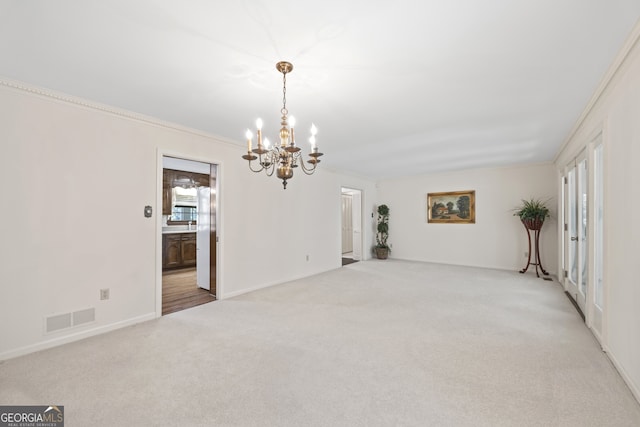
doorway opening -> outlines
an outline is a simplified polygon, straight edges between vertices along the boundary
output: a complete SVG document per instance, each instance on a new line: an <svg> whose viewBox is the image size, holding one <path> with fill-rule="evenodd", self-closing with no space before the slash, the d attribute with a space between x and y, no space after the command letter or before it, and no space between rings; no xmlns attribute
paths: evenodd
<svg viewBox="0 0 640 427"><path fill-rule="evenodd" d="M360 190L343 187L341 191L341 250L342 266L347 265L362 260L362 191Z"/></svg>
<svg viewBox="0 0 640 427"><path fill-rule="evenodd" d="M217 195L218 191L217 172L217 165L172 157L163 156L162 217L162 293L161 310L163 315L179 311L216 300L217 220Z"/></svg>

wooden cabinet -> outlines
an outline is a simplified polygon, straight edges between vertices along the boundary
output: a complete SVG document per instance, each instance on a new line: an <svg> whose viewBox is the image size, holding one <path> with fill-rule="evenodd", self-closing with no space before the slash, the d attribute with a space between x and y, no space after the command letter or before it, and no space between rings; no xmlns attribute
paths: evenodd
<svg viewBox="0 0 640 427"><path fill-rule="evenodd" d="M197 186L204 187L209 187L211 186L210 181L210 177L209 175L193 173L193 178Z"/></svg>
<svg viewBox="0 0 640 427"><path fill-rule="evenodd" d="M172 199L172 188L171 183L172 179L171 175L171 170L167 169L163 169L163 190L162 195L163 199L162 204L162 215L171 215L172 205L171 207Z"/></svg>
<svg viewBox="0 0 640 427"><path fill-rule="evenodd" d="M181 235L181 244L182 266L196 266L196 254L197 250L196 239L196 233L186 233Z"/></svg>
<svg viewBox="0 0 640 427"><path fill-rule="evenodd" d="M197 249L195 232L189 233L179 233L163 234L163 269L168 269L195 266Z"/></svg>
<svg viewBox="0 0 640 427"><path fill-rule="evenodd" d="M188 188L189 187L197 186L210 187L210 179L209 175L196 173L192 172L169 169L163 169L163 179L171 188L180 186Z"/></svg>
<svg viewBox="0 0 640 427"><path fill-rule="evenodd" d="M186 188L191 187L195 184L193 177L194 174L191 172L172 170L171 172L172 176L171 187L184 187Z"/></svg>
<svg viewBox="0 0 640 427"><path fill-rule="evenodd" d="M163 193L162 215L172 215L172 189L179 186L184 187L193 187L194 185L198 187L210 187L210 177L209 175L170 169L163 169Z"/></svg>
<svg viewBox="0 0 640 427"><path fill-rule="evenodd" d="M164 269L180 267L182 262L181 259L181 234L164 234L163 237L163 267Z"/></svg>

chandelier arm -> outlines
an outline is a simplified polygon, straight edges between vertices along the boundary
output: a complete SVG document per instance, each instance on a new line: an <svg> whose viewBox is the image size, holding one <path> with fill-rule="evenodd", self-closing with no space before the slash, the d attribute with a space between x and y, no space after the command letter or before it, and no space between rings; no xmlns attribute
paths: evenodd
<svg viewBox="0 0 640 427"><path fill-rule="evenodd" d="M260 168L256 169L255 170L252 166L252 162L250 159L249 163L249 167L252 172L258 173L264 170L265 169L264 166L260 165Z"/></svg>
<svg viewBox="0 0 640 427"><path fill-rule="evenodd" d="M317 163L313 164L313 166L308 168L305 165L305 163L302 159L301 161L301 167L303 171L306 175L311 175L314 173L317 166Z"/></svg>
<svg viewBox="0 0 640 427"><path fill-rule="evenodd" d="M274 174L275 168L275 164L270 164L272 165L268 168L265 168L266 175L269 177L270 177Z"/></svg>
<svg viewBox="0 0 640 427"><path fill-rule="evenodd" d="M263 168L267 176L271 177L273 174L276 168L276 160L273 156L273 152L269 152L265 157L269 157L267 159L270 163L270 165L266 167L263 164Z"/></svg>

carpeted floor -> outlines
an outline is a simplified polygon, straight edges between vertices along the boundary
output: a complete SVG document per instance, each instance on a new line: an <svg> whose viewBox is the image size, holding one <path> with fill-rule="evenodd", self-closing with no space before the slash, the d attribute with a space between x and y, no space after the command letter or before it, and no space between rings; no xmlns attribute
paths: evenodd
<svg viewBox="0 0 640 427"><path fill-rule="evenodd" d="M0 363L0 404L64 404L67 426L595 426L640 426L640 406L601 350L558 284L513 272L390 260L360 262L322 274L175 313L148 322L42 352Z"/></svg>

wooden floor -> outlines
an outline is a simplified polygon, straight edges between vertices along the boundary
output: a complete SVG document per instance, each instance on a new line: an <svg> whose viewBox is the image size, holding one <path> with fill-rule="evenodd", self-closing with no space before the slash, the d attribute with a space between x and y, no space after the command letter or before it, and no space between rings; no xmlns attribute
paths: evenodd
<svg viewBox="0 0 640 427"><path fill-rule="evenodd" d="M188 268L187 269L171 270L163 272L162 295L162 314L164 315L186 309L192 307L210 302L215 301L216 297L207 291L196 286L196 268Z"/></svg>

